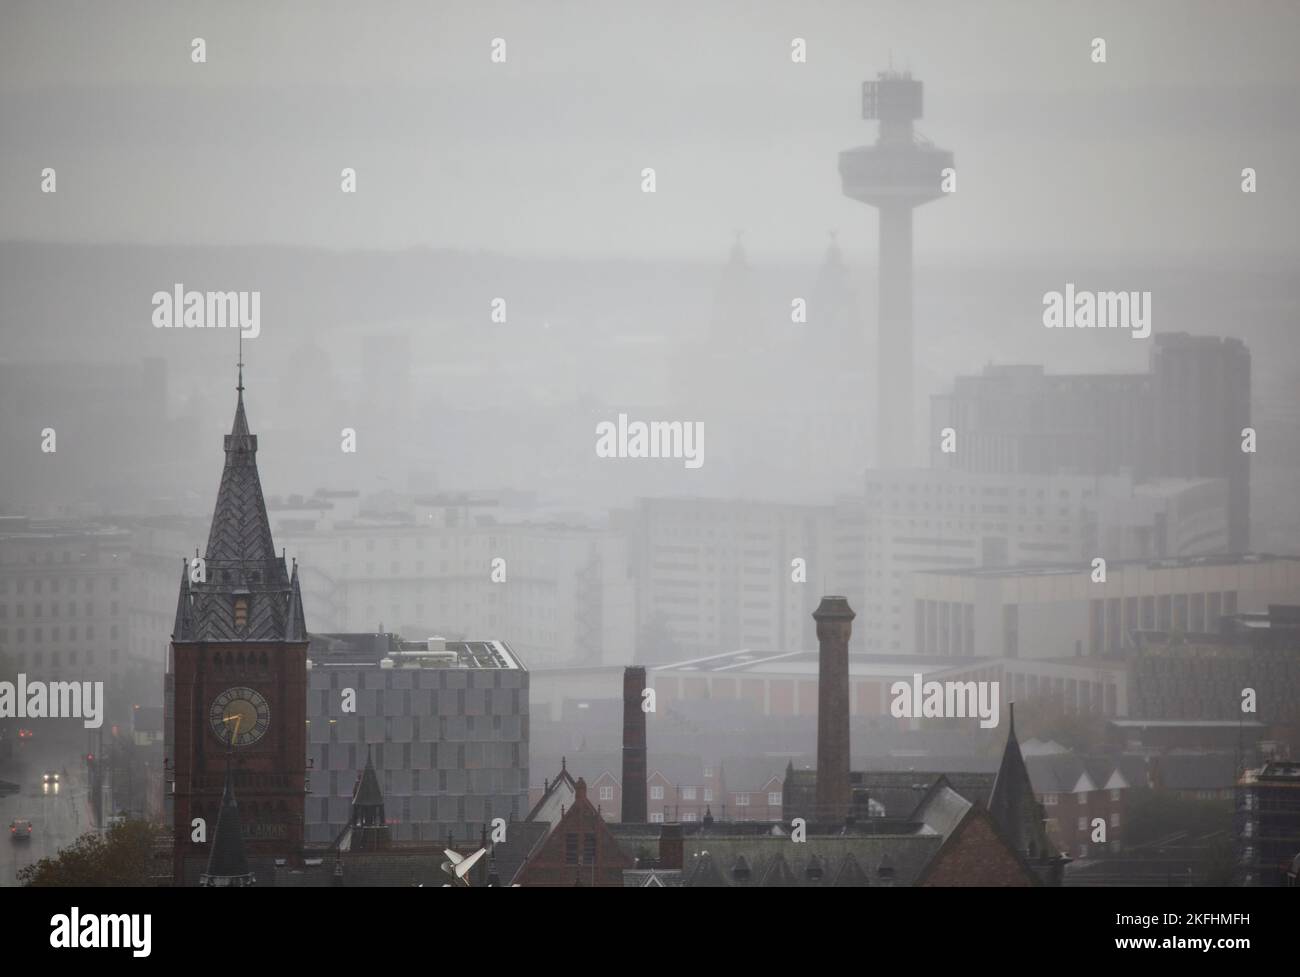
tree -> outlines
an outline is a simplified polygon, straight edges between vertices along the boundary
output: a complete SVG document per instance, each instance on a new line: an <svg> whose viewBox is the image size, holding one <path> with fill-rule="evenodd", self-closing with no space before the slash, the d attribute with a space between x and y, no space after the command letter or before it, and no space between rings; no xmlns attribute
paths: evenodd
<svg viewBox="0 0 1300 977"><path fill-rule="evenodd" d="M110 884L141 884L150 882L153 872L154 845L159 833L156 825L140 820L127 820L112 826L104 837L94 832L84 833L70 846L18 871L19 882L29 886Z"/></svg>

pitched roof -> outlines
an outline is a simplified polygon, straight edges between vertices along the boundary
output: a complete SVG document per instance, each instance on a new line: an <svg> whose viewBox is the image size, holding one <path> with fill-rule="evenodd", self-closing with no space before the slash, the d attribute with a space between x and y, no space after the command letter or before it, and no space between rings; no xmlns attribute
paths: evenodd
<svg viewBox="0 0 1300 977"><path fill-rule="evenodd" d="M241 380L231 433L225 437L225 459L204 557L204 580L191 583L187 578L182 584L173 639L177 641L307 641L298 588L291 583L284 560L275 553L256 461L257 437L249 433Z"/></svg>
<svg viewBox="0 0 1300 977"><path fill-rule="evenodd" d="M902 886L912 885L943 844L944 837L933 833L858 835L810 835L805 843L793 844L789 838L762 834L717 836L701 833L686 838L684 869L687 886L733 886L729 870L721 867L735 865L742 855L756 884L831 885L868 885L868 875L862 866L885 866L893 869L893 883ZM823 871L820 882L807 881L807 868L814 858ZM633 839L619 832L620 843L625 845ZM774 865L779 856L785 867ZM844 864L852 856L853 864Z"/></svg>
<svg viewBox="0 0 1300 977"><path fill-rule="evenodd" d="M984 822L1015 862L1022 873L1026 883L1033 885L1039 884L1044 881L1026 859L1023 853L1017 850L988 811L979 805L971 805L945 838L939 852L924 868L917 880L917 884L923 884L929 880L940 864L942 854L961 844L962 836L980 822Z"/></svg>
<svg viewBox="0 0 1300 977"><path fill-rule="evenodd" d="M912 815L911 820L919 822L924 825L925 829L946 837L951 834L973 806L971 801L954 790L942 775L931 787Z"/></svg>
<svg viewBox="0 0 1300 977"><path fill-rule="evenodd" d="M541 797L526 817L525 821L545 821L555 825L563 817L563 810L571 807L577 792L576 781L567 769L567 759L562 757L560 774L548 783L546 789Z"/></svg>

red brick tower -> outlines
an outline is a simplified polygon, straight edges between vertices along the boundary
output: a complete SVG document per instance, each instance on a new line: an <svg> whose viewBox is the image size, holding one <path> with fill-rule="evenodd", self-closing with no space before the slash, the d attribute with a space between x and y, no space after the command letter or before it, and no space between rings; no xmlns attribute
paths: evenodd
<svg viewBox="0 0 1300 977"><path fill-rule="evenodd" d="M250 434L245 414L241 370L234 424L225 441L225 461L203 564L186 564L183 570L166 681L168 756L173 774L174 880L179 884L198 880L187 876L185 861L209 858L225 786L228 749L244 847L249 857L300 859L303 841L306 739L306 651L308 642L296 564L291 571L275 553L256 463L257 436ZM195 817L206 821L206 841L193 841Z"/></svg>

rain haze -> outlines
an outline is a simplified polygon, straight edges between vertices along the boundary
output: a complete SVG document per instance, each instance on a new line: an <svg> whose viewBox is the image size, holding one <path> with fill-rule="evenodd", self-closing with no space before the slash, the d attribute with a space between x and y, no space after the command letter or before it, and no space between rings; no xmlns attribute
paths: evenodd
<svg viewBox="0 0 1300 977"><path fill-rule="evenodd" d="M397 851L430 884L576 884L742 885L784 878L961 885L1157 884L1173 871L1203 884L1281 885L1300 841L1295 815L1258 845L1232 812L1300 772L1300 458L1299 7L1293 3L735 2L5 3L0 29L0 820L33 837L0 854L0 885L53 880L59 852L82 834L141 824L175 833L141 878L169 884L298 884L328 852L360 884L385 884L366 852ZM18 707L24 683L67 681L102 692L102 719ZM801 821L811 848L745 847L755 821L788 842ZM560 839L589 807L600 829L571 860ZM977 819L995 827L975 875L960 868ZM816 846L836 832L863 839L852 860ZM495 817L529 842L488 841ZM1144 850L1176 832L1187 845Z"/></svg>

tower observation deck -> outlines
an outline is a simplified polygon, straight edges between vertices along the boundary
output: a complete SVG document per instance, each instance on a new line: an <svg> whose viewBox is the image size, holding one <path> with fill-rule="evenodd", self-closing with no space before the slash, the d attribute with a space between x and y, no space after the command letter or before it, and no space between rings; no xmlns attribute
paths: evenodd
<svg viewBox="0 0 1300 977"><path fill-rule="evenodd" d="M910 467L914 457L912 208L941 196L942 171L953 165L953 154L932 145L913 130L913 122L922 116L923 85L908 73L880 72L876 80L862 83L863 119L880 121L877 143L843 150L838 157L844 195L879 209L879 293L877 375L877 466L888 468Z"/></svg>

